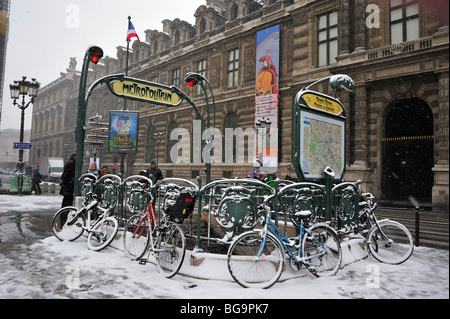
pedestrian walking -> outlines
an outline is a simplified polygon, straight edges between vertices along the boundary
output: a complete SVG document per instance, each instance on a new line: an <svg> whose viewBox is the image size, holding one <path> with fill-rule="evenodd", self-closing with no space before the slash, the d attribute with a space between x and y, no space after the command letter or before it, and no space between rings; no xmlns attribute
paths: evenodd
<svg viewBox="0 0 450 319"><path fill-rule="evenodd" d="M109 170L107 165L103 165L101 169L102 174L103 176L106 175L111 174Z"/></svg>
<svg viewBox="0 0 450 319"><path fill-rule="evenodd" d="M163 179L163 175L160 169L158 168L157 167L156 162L157 161L153 160L151 162L151 166L148 170L147 168L146 175L147 177L152 179L154 183L156 183Z"/></svg>
<svg viewBox="0 0 450 319"><path fill-rule="evenodd" d="M97 165L95 161L92 161L90 164L88 171L88 173L94 174L97 178L100 178L102 175L102 171L100 171L97 167Z"/></svg>
<svg viewBox="0 0 450 319"><path fill-rule="evenodd" d="M75 153L71 155L70 159L66 162L64 166L64 170L61 179L61 186L60 195L63 195L62 207L73 206L74 197L73 195L74 191L75 167L76 157Z"/></svg>
<svg viewBox="0 0 450 319"><path fill-rule="evenodd" d="M42 192L40 186L40 182L41 184L42 177L38 170L36 168L32 168L32 176L31 180L32 184L31 193L34 191L36 195L38 195L42 194Z"/></svg>

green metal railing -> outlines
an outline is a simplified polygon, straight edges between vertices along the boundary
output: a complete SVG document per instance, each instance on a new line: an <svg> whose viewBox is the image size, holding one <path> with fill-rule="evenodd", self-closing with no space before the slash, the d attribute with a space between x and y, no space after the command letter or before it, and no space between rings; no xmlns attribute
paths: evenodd
<svg viewBox="0 0 450 319"><path fill-rule="evenodd" d="M299 227L299 221L294 212L307 210L313 212L309 222L327 222L340 233L358 232L358 219L360 187L361 180L355 183L347 182L339 183L330 188L325 185L309 182L295 183L276 179L272 186L255 179L222 179L213 181L202 187L200 178L197 178L197 184L185 179L167 178L155 184L146 176L136 175L123 179L119 176L110 174L99 178L92 174L85 174L80 177L81 192L84 206L88 203L90 192L96 194L101 206L111 208L120 221L121 227L131 215L144 213L152 199L157 219L161 220L166 207L174 203L182 190L188 189L196 193L197 225L193 213L183 223L185 233L195 246L196 251L210 250L212 244L222 245L230 243L235 236L258 227L258 222L266 213L266 208L262 205L266 198L270 198L269 204L271 217L277 225L282 222L285 235Z"/></svg>

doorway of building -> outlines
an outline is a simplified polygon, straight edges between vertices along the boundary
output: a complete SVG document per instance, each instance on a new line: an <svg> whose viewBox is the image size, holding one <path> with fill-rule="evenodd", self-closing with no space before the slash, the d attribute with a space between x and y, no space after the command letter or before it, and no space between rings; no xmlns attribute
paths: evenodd
<svg viewBox="0 0 450 319"><path fill-rule="evenodd" d="M387 109L384 118L384 137L382 140L382 189L383 199L390 200L406 200L412 196L416 199L422 202L431 202L431 195L433 183L433 175L432 168L434 164L433 129L433 116L430 107L422 100L418 98L410 98L394 101Z"/></svg>

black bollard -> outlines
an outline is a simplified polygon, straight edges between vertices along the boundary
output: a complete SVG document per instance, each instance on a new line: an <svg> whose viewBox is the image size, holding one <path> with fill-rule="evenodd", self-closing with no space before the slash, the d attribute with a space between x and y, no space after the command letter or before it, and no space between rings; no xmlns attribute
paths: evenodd
<svg viewBox="0 0 450 319"><path fill-rule="evenodd" d="M420 234L419 236L420 230L420 210L419 206L415 206L415 246L418 247L420 246Z"/></svg>

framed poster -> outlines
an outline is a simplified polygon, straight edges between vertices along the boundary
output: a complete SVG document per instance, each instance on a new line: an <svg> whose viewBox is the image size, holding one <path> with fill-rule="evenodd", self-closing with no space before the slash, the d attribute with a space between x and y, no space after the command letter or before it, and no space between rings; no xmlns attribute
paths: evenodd
<svg viewBox="0 0 450 319"><path fill-rule="evenodd" d="M111 111L110 116L110 123L109 146L108 148L110 152L129 153L137 152L138 122L139 124L139 113L134 111Z"/></svg>

